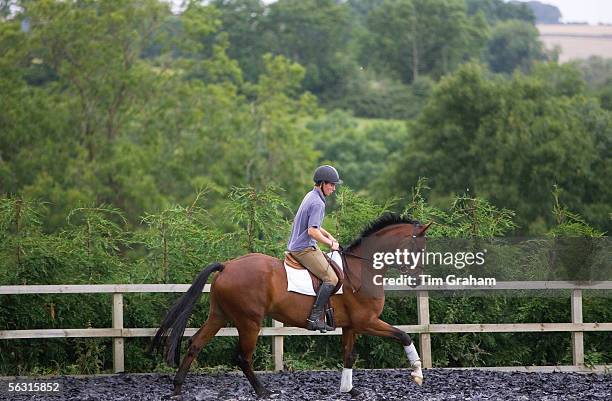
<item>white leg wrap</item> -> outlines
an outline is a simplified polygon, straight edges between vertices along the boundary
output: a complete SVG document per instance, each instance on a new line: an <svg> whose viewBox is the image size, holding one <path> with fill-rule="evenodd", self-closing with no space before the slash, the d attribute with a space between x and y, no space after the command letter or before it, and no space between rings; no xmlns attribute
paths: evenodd
<svg viewBox="0 0 612 401"><path fill-rule="evenodd" d="M353 370L352 369L344 368L342 372L342 375L340 388L340 392L348 392L353 389L352 380L352 374Z"/></svg>
<svg viewBox="0 0 612 401"><path fill-rule="evenodd" d="M404 346L405 351L410 364L412 366L416 363L414 362L420 361L420 359L415 347L414 348L414 343L412 343L408 346Z"/></svg>

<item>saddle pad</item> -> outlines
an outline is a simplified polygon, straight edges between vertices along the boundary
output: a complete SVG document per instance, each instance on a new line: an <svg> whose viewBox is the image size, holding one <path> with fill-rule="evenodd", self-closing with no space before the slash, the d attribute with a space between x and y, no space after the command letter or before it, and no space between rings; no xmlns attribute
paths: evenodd
<svg viewBox="0 0 612 401"><path fill-rule="evenodd" d="M288 291L294 292L306 295L315 296L316 294L314 291L312 282L308 270L304 269L295 269L284 263L288 284ZM327 254L333 261L337 263L341 270L343 270L342 259L338 252L331 252ZM339 290L334 294L343 294L343 287L341 286Z"/></svg>

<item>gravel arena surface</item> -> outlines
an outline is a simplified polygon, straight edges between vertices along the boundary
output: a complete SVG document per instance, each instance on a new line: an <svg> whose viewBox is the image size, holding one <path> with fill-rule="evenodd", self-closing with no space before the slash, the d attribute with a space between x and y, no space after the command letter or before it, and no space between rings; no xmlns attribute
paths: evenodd
<svg viewBox="0 0 612 401"><path fill-rule="evenodd" d="M282 373L262 373L258 375L263 384L278 394L267 399L280 401L301 400L307 401L358 400L394 401L399 400L424 400L428 401L451 400L612 400L612 374L546 373L512 373L477 370L454 370L432 369L424 370L425 380L421 388L409 380L410 371L406 369L388 370L354 370L353 385L363 393L357 397L339 393L341 372L329 371ZM0 399L19 401L65 400L84 401L103 400L113 401L164 400L171 393L173 375L163 374L123 374L93 377L63 377L52 379L61 381L63 387L61 395L33 394L10 395L6 392L0 393ZM183 400L188 401L237 401L258 400L245 377L240 373L224 373L220 374L189 374L183 388Z"/></svg>

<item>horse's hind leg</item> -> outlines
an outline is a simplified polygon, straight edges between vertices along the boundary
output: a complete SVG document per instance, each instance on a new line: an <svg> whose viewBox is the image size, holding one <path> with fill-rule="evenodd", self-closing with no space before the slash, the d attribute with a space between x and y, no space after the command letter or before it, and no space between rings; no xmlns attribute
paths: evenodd
<svg viewBox="0 0 612 401"><path fill-rule="evenodd" d="M247 378L256 393L258 397L264 397L273 393L264 387L255 375L252 365L253 361L253 354L255 350L261 323L253 321L246 321L238 322L237 320L236 325L238 330L239 336L238 352L236 356L236 362Z"/></svg>
<svg viewBox="0 0 612 401"><path fill-rule="evenodd" d="M202 327L191 338L188 352L183 359L174 379L174 386L173 397L179 398L184 380L193 361L197 356L200 351L216 334L226 323L225 319L213 313L208 318Z"/></svg>

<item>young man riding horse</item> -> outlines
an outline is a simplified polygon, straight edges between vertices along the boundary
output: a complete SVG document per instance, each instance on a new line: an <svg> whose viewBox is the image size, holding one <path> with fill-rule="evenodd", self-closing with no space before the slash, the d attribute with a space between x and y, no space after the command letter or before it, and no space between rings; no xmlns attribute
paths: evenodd
<svg viewBox="0 0 612 401"><path fill-rule="evenodd" d="M260 398L272 394L258 379L253 368L253 357L263 320L267 316L288 326L322 330L330 328L318 319L337 279L315 243L321 242L336 250L340 248L335 238L321 227L324 214L325 198L333 193L336 185L341 182L337 171L332 166L321 166L315 171L314 179L316 186L306 196L297 214L289 243L289 251L324 281L313 306L311 296L289 291L287 275L282 260L275 257L258 253L252 253L219 263L212 263L197 275L188 291L179 298L165 315L151 345L152 350L163 348L168 363L181 363L174 379L173 400L180 400L184 381L190 366L200 351L219 331L230 323L238 330L238 341L235 360ZM403 346L411 368L410 378L420 385L423 380L420 358L408 334L380 319L385 304L384 287L374 283L374 276L384 274L386 270L371 269L372 250L389 252L408 246L411 251L425 249L425 234L430 225L424 225L407 217L389 214L381 216L369 224L357 238L344 248L344 270L343 293L331 298L336 326L342 328L342 344L344 363L339 391L355 396L360 392L353 387L352 376L357 335L361 334L385 337ZM181 361L181 343L191 314L199 299L208 280L212 274L208 319L191 338L186 354Z"/></svg>
<svg viewBox="0 0 612 401"><path fill-rule="evenodd" d="M335 328L328 326L322 316L324 306L328 301L337 283L338 279L329 262L318 247L317 242L323 243L329 246L331 250L335 251L339 250L339 242L321 226L325 212L325 198L331 195L342 182L336 169L328 164L316 168L313 179L315 186L303 199L294 220L288 246L289 253L307 269L323 281L317 293L315 301L307 321L308 330L325 332L334 330Z"/></svg>

